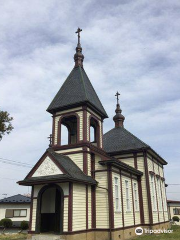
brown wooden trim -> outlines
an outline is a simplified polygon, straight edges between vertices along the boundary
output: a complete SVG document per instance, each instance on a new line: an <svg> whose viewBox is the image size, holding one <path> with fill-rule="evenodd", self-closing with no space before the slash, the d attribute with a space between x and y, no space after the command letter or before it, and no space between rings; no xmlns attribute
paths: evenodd
<svg viewBox="0 0 180 240"><path fill-rule="evenodd" d="M86 142L87 142L87 109L85 105L83 108L83 141Z"/></svg>
<svg viewBox="0 0 180 240"><path fill-rule="evenodd" d="M55 133L55 117L53 117L52 126L52 146L54 146L55 142L55 136L56 138Z"/></svg>
<svg viewBox="0 0 180 240"><path fill-rule="evenodd" d="M139 203L140 214L141 224L144 224L144 211L143 200L142 189L141 178L138 178L138 189Z"/></svg>
<svg viewBox="0 0 180 240"><path fill-rule="evenodd" d="M46 151L38 161L28 174L25 178L26 179L31 177L41 164L45 159L46 158L48 154L47 151Z"/></svg>
<svg viewBox="0 0 180 240"><path fill-rule="evenodd" d="M29 227L29 231L31 231L32 225L32 220L33 206L33 202L34 190L34 186L32 186L31 193L31 198L30 211L30 216Z"/></svg>
<svg viewBox="0 0 180 240"><path fill-rule="evenodd" d="M135 215L134 202L134 194L133 190L134 190L132 179L131 177L131 183L132 197L132 202L133 208L133 212L134 226L135 224Z"/></svg>
<svg viewBox="0 0 180 240"><path fill-rule="evenodd" d="M86 229L88 229L88 185L86 185Z"/></svg>
<svg viewBox="0 0 180 240"><path fill-rule="evenodd" d="M152 174L154 178L155 187L156 195L157 210L158 214L158 223L160 221L159 210L158 202L157 191L157 187L155 175L154 171L155 173L154 167L154 163L152 160L153 166L153 171L154 172L150 173L150 170L149 173Z"/></svg>
<svg viewBox="0 0 180 240"><path fill-rule="evenodd" d="M103 120L101 120L101 138L102 146L101 146L103 150Z"/></svg>
<svg viewBox="0 0 180 240"><path fill-rule="evenodd" d="M88 162L87 157L87 153L84 151L87 151L87 148L85 147L83 147L84 152L83 153L83 171L87 176L88 172L88 163L87 160Z"/></svg>
<svg viewBox="0 0 180 240"><path fill-rule="evenodd" d="M68 231L70 232L72 231L73 217L73 183L69 183L69 194L68 209Z"/></svg>
<svg viewBox="0 0 180 240"><path fill-rule="evenodd" d="M135 169L138 169L137 160L137 153L132 154L134 155L134 165Z"/></svg>
<svg viewBox="0 0 180 240"><path fill-rule="evenodd" d="M122 220L123 228L125 224L124 223L124 211L123 198L123 193L122 184L122 180L121 169L120 171L120 179L121 193L121 199L122 207L121 205L122 211Z"/></svg>
<svg viewBox="0 0 180 240"><path fill-rule="evenodd" d="M108 166L108 192L109 208L109 224L110 229L114 228L114 213L113 198L113 193L112 178L112 173L111 166Z"/></svg>
<svg viewBox="0 0 180 240"><path fill-rule="evenodd" d="M54 113L53 118L64 115L65 114L71 114L79 112L82 112L83 111L82 107L81 109L69 111L67 112L55 114ZM63 109L62 111L64 111Z"/></svg>
<svg viewBox="0 0 180 240"><path fill-rule="evenodd" d="M56 145L51 148L56 151L60 150L64 150L68 149L68 150L73 148L77 148L85 146L90 149L93 153L97 153L96 154L101 156L102 157L106 157L103 159L107 158L105 159L110 159L110 157L104 150L93 145L89 142L80 142L76 144L63 145L63 146Z"/></svg>
<svg viewBox="0 0 180 240"><path fill-rule="evenodd" d="M146 183L147 193L148 203L149 219L149 223L152 224L153 224L152 208L151 199L150 189L149 178L148 164L147 159L147 151L144 151L144 159L145 175Z"/></svg>
<svg viewBox="0 0 180 240"><path fill-rule="evenodd" d="M162 189L161 176L159 180L160 181L161 191L161 198L162 204L163 218L165 222L164 208L164 205L162 191ZM160 177L160 175L159 166L158 167L158 171Z"/></svg>

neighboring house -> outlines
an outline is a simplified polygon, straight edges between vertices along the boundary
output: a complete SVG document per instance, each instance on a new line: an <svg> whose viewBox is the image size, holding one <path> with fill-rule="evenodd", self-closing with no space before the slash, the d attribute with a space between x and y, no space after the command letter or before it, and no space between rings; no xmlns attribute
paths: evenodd
<svg viewBox="0 0 180 240"><path fill-rule="evenodd" d="M178 216L180 219L180 201L171 200L167 200L168 212L169 219L172 220L173 216ZM176 223L180 225L180 222L176 222Z"/></svg>
<svg viewBox="0 0 180 240"><path fill-rule="evenodd" d="M21 225L19 224L24 220L29 222L30 214L30 207L31 199L30 197L26 197L20 194L17 195L5 198L0 200L0 220L4 218L8 218L12 220L13 222L13 227L17 227Z"/></svg>
<svg viewBox="0 0 180 240"><path fill-rule="evenodd" d="M83 67L83 56L79 37L78 43L74 57L75 65L70 74L51 103L47 110L53 116L53 125L50 146L25 178L24 180L17 182L21 185L32 186L32 202L29 233L36 234L52 232L61 235L68 239L99 240L117 240L126 238L130 238L135 235L135 227L140 226L147 228L167 229L169 226L165 186L164 170L164 166L168 163L150 147L125 129L124 124L125 119L121 112L118 95L117 96L116 114L113 119L115 127L103 135L103 129L104 119L108 117L106 112L95 91ZM62 128L64 125L68 131L68 143L64 145L62 142ZM105 71L113 71L113 66L109 66ZM122 87L117 85L118 88Z"/></svg>

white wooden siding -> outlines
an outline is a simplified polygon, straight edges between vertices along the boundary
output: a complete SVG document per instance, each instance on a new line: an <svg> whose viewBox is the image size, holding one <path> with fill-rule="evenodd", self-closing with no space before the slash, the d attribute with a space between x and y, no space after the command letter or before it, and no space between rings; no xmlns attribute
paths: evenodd
<svg viewBox="0 0 180 240"><path fill-rule="evenodd" d="M83 153L76 153L78 154L73 154L67 155L83 172Z"/></svg>
<svg viewBox="0 0 180 240"><path fill-rule="evenodd" d="M86 189L85 185L77 184L73 184L73 228L72 226L73 231L84 230L86 229Z"/></svg>
<svg viewBox="0 0 180 240"><path fill-rule="evenodd" d="M92 210L91 203L91 186L88 186L88 229L91 229L92 227L92 215L91 208Z"/></svg>
<svg viewBox="0 0 180 240"><path fill-rule="evenodd" d="M108 192L106 189L96 188L96 227L99 228L108 228L109 226L109 215L108 208L109 210L108 199ZM96 174L96 181L100 182L99 183L98 187L108 188L107 179L107 172L99 172L97 173Z"/></svg>
<svg viewBox="0 0 180 240"><path fill-rule="evenodd" d="M36 218L37 204L37 199L33 199L33 203L32 218L32 225L31 230L34 231L35 231L36 223Z"/></svg>
<svg viewBox="0 0 180 240"><path fill-rule="evenodd" d="M83 140L83 111L79 111L81 112L77 112L77 113L79 117L79 132L80 130L79 135L80 140Z"/></svg>
<svg viewBox="0 0 180 240"><path fill-rule="evenodd" d="M63 231L66 231L64 232L68 231L68 203L69 199L70 198L66 197L64 199L64 209L63 224Z"/></svg>
<svg viewBox="0 0 180 240"><path fill-rule="evenodd" d="M134 167L134 158L129 158L127 159L118 159L122 162L123 162L132 167Z"/></svg>

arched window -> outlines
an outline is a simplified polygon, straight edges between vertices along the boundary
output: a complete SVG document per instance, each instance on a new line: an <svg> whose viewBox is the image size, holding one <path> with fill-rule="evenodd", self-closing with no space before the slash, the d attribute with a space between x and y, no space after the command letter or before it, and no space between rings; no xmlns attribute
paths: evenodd
<svg viewBox="0 0 180 240"><path fill-rule="evenodd" d="M78 139L77 138L77 117L75 116L67 116L69 117L64 117L61 121L61 145L73 144L77 143Z"/></svg>
<svg viewBox="0 0 180 240"><path fill-rule="evenodd" d="M61 145L67 145L68 143L69 134L68 129L65 125L61 124Z"/></svg>
<svg viewBox="0 0 180 240"><path fill-rule="evenodd" d="M97 120L91 117L90 122L90 141L93 145L98 146L99 144L99 125Z"/></svg>

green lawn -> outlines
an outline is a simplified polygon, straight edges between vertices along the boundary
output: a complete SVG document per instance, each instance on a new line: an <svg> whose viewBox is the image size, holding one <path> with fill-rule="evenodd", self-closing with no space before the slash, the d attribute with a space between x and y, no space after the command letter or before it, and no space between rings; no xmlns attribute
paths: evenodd
<svg viewBox="0 0 180 240"><path fill-rule="evenodd" d="M6 234L4 235L0 235L0 240L26 240L27 238L27 234L8 234L10 235Z"/></svg>
<svg viewBox="0 0 180 240"><path fill-rule="evenodd" d="M159 234L155 234L140 236L139 236L134 239L141 240L180 240L180 226L172 226L173 233L161 234L163 233Z"/></svg>

